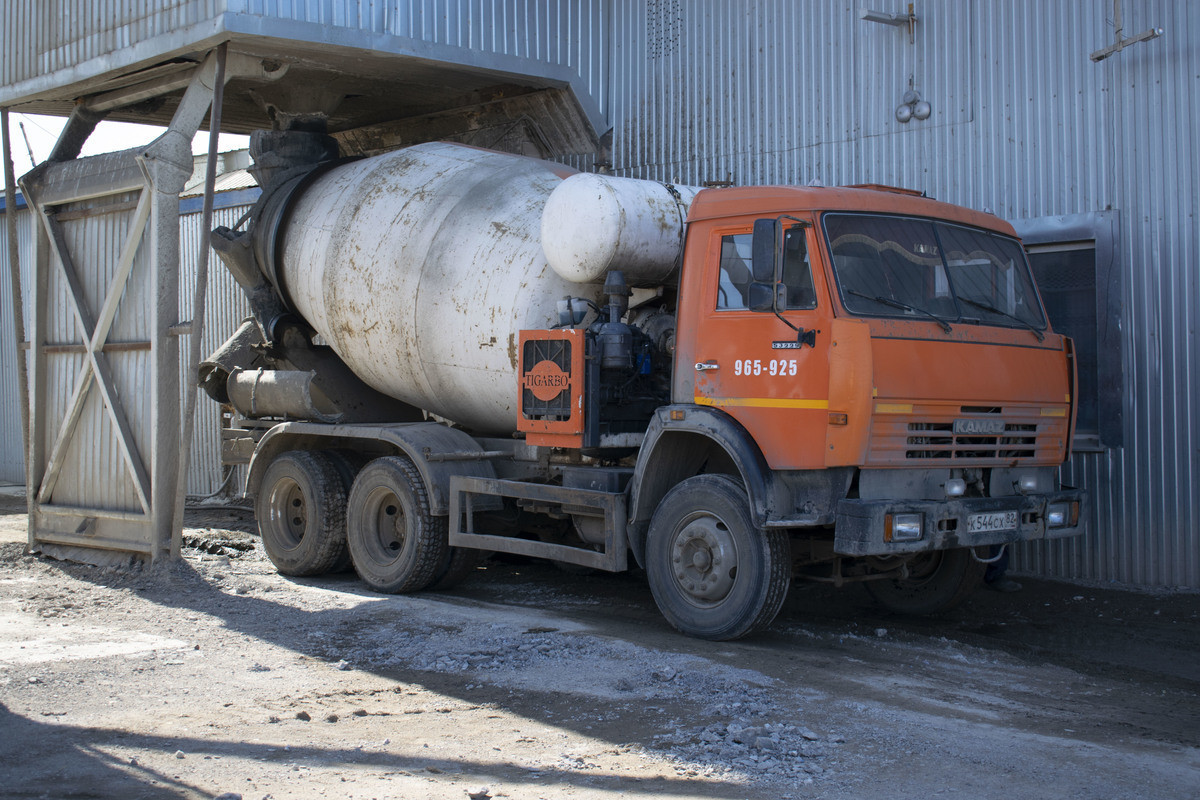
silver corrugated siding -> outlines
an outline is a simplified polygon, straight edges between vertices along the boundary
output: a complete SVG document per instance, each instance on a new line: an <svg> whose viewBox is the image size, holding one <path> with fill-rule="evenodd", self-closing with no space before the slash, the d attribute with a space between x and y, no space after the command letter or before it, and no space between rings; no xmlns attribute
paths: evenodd
<svg viewBox="0 0 1200 800"><path fill-rule="evenodd" d="M189 495L209 495L219 490L226 475L221 463L221 425L220 406L198 389L196 404L196 417L190 453L187 491ZM202 358L215 351L251 313L242 290L210 249L205 321L201 350ZM202 228L202 213L188 213L181 216L180 257L180 305L182 318L190 318L194 299L196 271L201 242L207 242L207 234ZM239 205L214 210L213 228L222 225L232 228L251 205ZM232 495L241 491L241 480L236 476L225 491ZM186 386L186 366L181 364L181 386ZM180 348L188 346L185 338Z"/></svg>
<svg viewBox="0 0 1200 800"><path fill-rule="evenodd" d="M1124 280L1125 447L1075 456L1063 477L1087 489L1092 499L1087 538L1024 549L1018 566L1039 574L1150 585L1200 586L1200 456L1195 319L1200 299L1196 274L1200 256L1200 162L1194 129L1200 109L1200 6L1187 0L1124 2L1126 34L1161 25L1167 34L1094 65L1087 54L1112 42L1110 0L922 1L914 44L904 30L858 20L858 2L623 0L565 3L507 0L348 3L253 0L170 2L21 0L32 12L5 15L1 23L9 46L0 82L68 74L97 59L228 11L268 24L274 20L415 38L419 42L569 66L608 112L614 125L613 160L617 173L692 183L731 179L738 183L886 183L924 189L936 197L1017 219L1115 209L1120 219L1119 263ZM934 108L930 120L902 125L891 116L910 80ZM70 42L48 41L49 20L71 17L85 34Z"/></svg>
<svg viewBox="0 0 1200 800"><path fill-rule="evenodd" d="M24 449L21 430L20 401L17 389L17 349L14 338L13 309L9 278L8 226L4 215L0 213L0 287L0 350L0 483L25 484L24 463ZM29 211L22 208L17 211L18 256L22 267L22 285L28 285L33 251L33 218ZM29 330L29 304L25 302L25 331Z"/></svg>
<svg viewBox="0 0 1200 800"><path fill-rule="evenodd" d="M5 276L0 341L0 482L21 484L25 481L16 378L16 350L13 345L11 300ZM92 412L84 415L79 441L92 443L92 454L78 474L64 473L60 497L73 497L79 490L77 482L103 479L102 485L114 485L118 495L112 502L132 507L136 502L106 416L94 406L98 401L92 398ZM191 451L187 492L192 495L207 495L220 489L225 474L220 461L220 408L201 393L197 402L197 416ZM210 253L206 322L201 351L205 355L215 350L250 313L242 291L214 255ZM180 289L180 318L190 318L201 235L201 214L187 212L181 216ZM28 291L33 253L32 216L23 208L18 213L18 231L23 285ZM146 352L109 354L120 384L121 376L142 374L150 355ZM52 379L73 384L83 357L58 355L51 359ZM109 216L111 224L89 232L89 247L119 248L117 216ZM141 335L136 329L140 315L118 315L110 341L128 341ZM149 412L138 398L146 394L127 386L122 394L136 429ZM253 201L248 197L249 202L217 209L214 213L214 225L233 226ZM61 326L50 336L51 342L76 342L73 321L60 314ZM51 399L50 421L61 422L70 393ZM8 261L6 226L0 225L0 273L7 277ZM99 275L85 278L90 297L100 290L101 279ZM25 296L26 327L29 331L30 298ZM240 491L240 483L235 476L230 492Z"/></svg>
<svg viewBox="0 0 1200 800"><path fill-rule="evenodd" d="M859 20L857 2L614 0L613 163L618 174L692 183L730 179L738 183L883 183L925 190L937 198L1018 219L1116 209L1121 223L1117 257L1124 280L1125 443L1122 449L1076 455L1063 471L1064 481L1086 488L1091 500L1086 538L1022 548L1016 566L1034 574L1145 585L1200 587L1200 406L1197 396L1196 324L1200 254L1200 155L1195 128L1200 116L1200 4L1185 0L1151 0L1123 3L1126 36L1161 25L1164 37L1134 46L1097 65L1087 56L1113 41L1111 0L1022 0L1010 2L918 1L915 43L904 29ZM900 124L892 117L910 80L934 108L930 120Z"/></svg>
<svg viewBox="0 0 1200 800"><path fill-rule="evenodd" d="M225 0L18 0L4 4L6 13L0 17L6 50L0 62L0 85L6 86L46 76L50 85L67 82L81 75L97 74L112 62L133 63L124 59L141 59L153 57L155 48L146 49L143 44L161 37L173 37L180 31L217 17L226 4Z"/></svg>
<svg viewBox="0 0 1200 800"><path fill-rule="evenodd" d="M118 442L119 438L96 383L92 384L70 441L68 456L52 495L56 504L138 511L142 509ZM111 286L121 250L134 219L133 206L139 195L137 191L69 204L68 213L93 213L89 216L64 222L62 228L67 251L75 259L81 292L90 315L97 317ZM152 393L147 391L151 369L150 350L108 352L115 394L119 397L137 449L148 469L151 460L150 425L153 415ZM148 310L152 308L153 272L145 246L139 249L106 341L112 343L146 342L151 339L152 323ZM70 408L73 390L83 373L85 358L81 353L52 353L45 357L46 390L44 413L44 444L48 457ZM75 320L67 284L59 269L51 269L47 278L45 342L50 345L79 345L82 334Z"/></svg>

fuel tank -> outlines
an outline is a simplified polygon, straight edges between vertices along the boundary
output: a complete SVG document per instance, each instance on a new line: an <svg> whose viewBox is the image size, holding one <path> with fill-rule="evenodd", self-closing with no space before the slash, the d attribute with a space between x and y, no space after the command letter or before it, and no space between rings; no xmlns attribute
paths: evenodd
<svg viewBox="0 0 1200 800"><path fill-rule="evenodd" d="M607 268L622 268L620 254L639 250L631 235L618 254L567 256L604 263L604 269L574 270L561 266L567 278L550 266L542 246L543 213L550 197L576 171L559 164L446 143L429 143L323 169L287 190L262 231L255 231L261 264L289 306L312 326L363 381L381 392L484 434L515 431L517 410L518 331L558 326L557 301L579 296L603 306L602 285ZM655 278L669 274L680 254L657 244ZM665 191L659 183L611 178L641 185L657 197ZM688 210L684 203L676 215L681 222ZM682 228L673 237L682 244Z"/></svg>

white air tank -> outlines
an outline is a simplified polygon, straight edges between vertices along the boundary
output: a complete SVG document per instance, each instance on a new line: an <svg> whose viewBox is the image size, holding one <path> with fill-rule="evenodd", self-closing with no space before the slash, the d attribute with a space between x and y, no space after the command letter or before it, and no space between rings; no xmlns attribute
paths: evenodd
<svg viewBox="0 0 1200 800"><path fill-rule="evenodd" d="M609 269L622 269L629 286L654 287L669 280L679 265L688 209L699 188L669 185L648 181L594 174L581 174L568 177L549 197L542 219L542 245L552 268L566 279L581 282L602 282Z"/></svg>
<svg viewBox="0 0 1200 800"><path fill-rule="evenodd" d="M334 167L297 193L283 219L277 246L281 287L289 302L366 383L385 393L482 433L503 433L516 429L518 333L521 329L544 329L558 325L556 302L568 296L585 297L603 306L603 273L587 272L586 284L566 279L549 266L542 247L543 211L552 192L575 171L558 164L447 143L429 143ZM622 268L610 259L607 267Z"/></svg>

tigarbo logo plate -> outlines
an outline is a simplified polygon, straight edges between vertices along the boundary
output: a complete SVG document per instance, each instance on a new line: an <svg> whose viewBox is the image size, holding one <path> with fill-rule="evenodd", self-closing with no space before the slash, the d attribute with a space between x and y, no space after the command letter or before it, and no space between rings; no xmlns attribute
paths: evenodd
<svg viewBox="0 0 1200 800"><path fill-rule="evenodd" d="M547 402L555 398L570 386L570 376L551 360L542 360L536 364L524 374L522 384L527 389L540 401Z"/></svg>

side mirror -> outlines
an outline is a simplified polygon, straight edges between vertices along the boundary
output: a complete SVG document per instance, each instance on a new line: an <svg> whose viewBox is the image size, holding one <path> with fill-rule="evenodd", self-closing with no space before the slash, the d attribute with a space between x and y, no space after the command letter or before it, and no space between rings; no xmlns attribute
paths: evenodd
<svg viewBox="0 0 1200 800"><path fill-rule="evenodd" d="M786 307L786 288L783 284L756 282L749 285L748 309L755 312L767 312Z"/></svg>
<svg viewBox="0 0 1200 800"><path fill-rule="evenodd" d="M772 283L777 280L779 255L778 243L779 222L774 219L756 219L754 225L752 243L752 274L754 282L763 283Z"/></svg>

